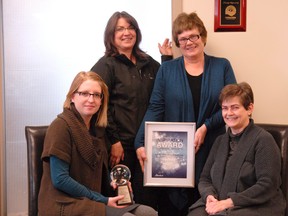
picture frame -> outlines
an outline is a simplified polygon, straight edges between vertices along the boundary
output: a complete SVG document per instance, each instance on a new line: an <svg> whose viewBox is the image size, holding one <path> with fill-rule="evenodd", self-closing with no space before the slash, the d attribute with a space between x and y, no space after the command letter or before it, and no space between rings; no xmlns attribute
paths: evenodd
<svg viewBox="0 0 288 216"><path fill-rule="evenodd" d="M145 122L145 147L147 159L144 163L144 180L143 182L144 186L171 187L194 187L195 183L194 176L195 178L195 156L194 139L196 128L196 123L192 122Z"/></svg>
<svg viewBox="0 0 288 216"><path fill-rule="evenodd" d="M215 0L214 24L214 31L217 32L230 32L235 31L233 32L242 31L246 31L246 0Z"/></svg>

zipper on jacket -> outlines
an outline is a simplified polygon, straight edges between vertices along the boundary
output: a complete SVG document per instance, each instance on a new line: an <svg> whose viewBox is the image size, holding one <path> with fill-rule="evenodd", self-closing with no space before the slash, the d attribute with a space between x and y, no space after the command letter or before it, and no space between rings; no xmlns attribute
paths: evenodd
<svg viewBox="0 0 288 216"><path fill-rule="evenodd" d="M139 66L135 65L136 69L138 72L140 76L141 81L142 79L142 70L137 67Z"/></svg>

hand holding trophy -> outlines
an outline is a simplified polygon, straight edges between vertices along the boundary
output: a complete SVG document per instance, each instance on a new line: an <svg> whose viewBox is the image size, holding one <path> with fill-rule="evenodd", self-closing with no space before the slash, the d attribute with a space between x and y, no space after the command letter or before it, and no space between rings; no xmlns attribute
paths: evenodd
<svg viewBox="0 0 288 216"><path fill-rule="evenodd" d="M128 185L128 183L131 177L131 173L129 168L127 166L120 164L117 165L112 168L112 169L110 174L112 182L114 182L117 186L117 194L120 195L124 195L124 198L118 201L117 205L126 205L131 204L133 203L130 191Z"/></svg>

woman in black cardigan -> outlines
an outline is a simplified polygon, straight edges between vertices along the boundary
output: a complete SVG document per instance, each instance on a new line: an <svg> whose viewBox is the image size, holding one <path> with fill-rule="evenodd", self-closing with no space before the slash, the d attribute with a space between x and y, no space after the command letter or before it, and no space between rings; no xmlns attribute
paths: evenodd
<svg viewBox="0 0 288 216"><path fill-rule="evenodd" d="M280 216L284 215L285 207L284 197L280 188L281 182L281 158L280 151L272 136L263 129L255 125L251 117L253 111L254 103L253 93L251 87L246 83L228 85L224 87L220 95L220 103L222 107L222 115L227 126L229 127L226 134L220 136L216 139L203 170L198 187L201 197L195 204L191 206L188 216L197 215L226 215L241 216L245 215L254 216Z"/></svg>

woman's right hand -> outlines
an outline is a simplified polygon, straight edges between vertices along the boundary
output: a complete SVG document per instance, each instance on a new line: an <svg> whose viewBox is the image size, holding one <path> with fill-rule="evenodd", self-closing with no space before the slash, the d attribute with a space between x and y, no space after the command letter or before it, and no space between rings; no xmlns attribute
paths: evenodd
<svg viewBox="0 0 288 216"><path fill-rule="evenodd" d="M210 203L218 201L214 196L210 195L208 195L206 199L206 205L208 205Z"/></svg>
<svg viewBox="0 0 288 216"><path fill-rule="evenodd" d="M123 208L128 206L126 205L117 205L118 200L120 200L124 198L124 195L119 195L114 197L110 197L109 196L107 205L111 207L119 208Z"/></svg>
<svg viewBox="0 0 288 216"><path fill-rule="evenodd" d="M110 163L110 167L114 167L115 165L120 164L118 163L122 160L124 160L124 150L120 141L116 143L111 146L111 150Z"/></svg>
<svg viewBox="0 0 288 216"><path fill-rule="evenodd" d="M137 157L139 161L142 171L143 173L144 171L144 161L147 160L145 149L144 147L141 147L136 150Z"/></svg>
<svg viewBox="0 0 288 216"><path fill-rule="evenodd" d="M230 198L223 200L219 200L214 197L215 196L209 195L208 194L206 201L206 209L205 207L206 212L210 215L214 215L218 213L219 212L224 211L226 209L233 208L234 206L234 204L231 198Z"/></svg>

